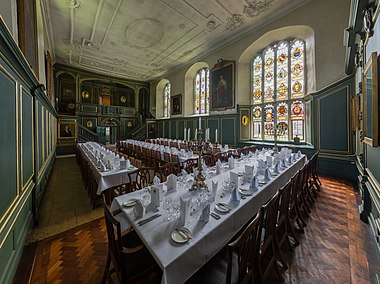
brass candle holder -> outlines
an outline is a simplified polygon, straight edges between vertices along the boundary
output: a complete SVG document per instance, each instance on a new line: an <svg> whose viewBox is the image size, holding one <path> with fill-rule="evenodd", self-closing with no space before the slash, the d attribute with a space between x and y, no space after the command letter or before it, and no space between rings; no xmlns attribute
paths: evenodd
<svg viewBox="0 0 380 284"><path fill-rule="evenodd" d="M208 190L208 186L205 182L206 179L202 172L202 158L201 160L202 153L205 148L206 150L208 145L209 147L209 142L207 141L202 140L202 131L203 130L199 129L197 139L197 144L196 146L198 150L198 172L196 176L194 178L194 182L190 189L188 190L192 191L194 190L203 189Z"/></svg>

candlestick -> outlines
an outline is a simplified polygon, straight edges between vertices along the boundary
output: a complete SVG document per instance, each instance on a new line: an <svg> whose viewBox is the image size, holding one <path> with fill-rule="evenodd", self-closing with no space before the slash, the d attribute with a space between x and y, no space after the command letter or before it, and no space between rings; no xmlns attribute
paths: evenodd
<svg viewBox="0 0 380 284"><path fill-rule="evenodd" d="M201 117L199 117L199 128L197 129L201 129Z"/></svg>
<svg viewBox="0 0 380 284"><path fill-rule="evenodd" d="M199 138L197 137L198 135L197 134L198 132L196 128L195 131L195 139Z"/></svg>
<svg viewBox="0 0 380 284"><path fill-rule="evenodd" d="M186 133L187 135L186 130L186 128L184 128L184 141L188 140L186 138Z"/></svg>
<svg viewBox="0 0 380 284"><path fill-rule="evenodd" d="M188 128L188 133L187 137L189 141L191 140L190 133L190 128Z"/></svg>
<svg viewBox="0 0 380 284"><path fill-rule="evenodd" d="M218 140L218 129L215 129L215 142L219 141Z"/></svg>

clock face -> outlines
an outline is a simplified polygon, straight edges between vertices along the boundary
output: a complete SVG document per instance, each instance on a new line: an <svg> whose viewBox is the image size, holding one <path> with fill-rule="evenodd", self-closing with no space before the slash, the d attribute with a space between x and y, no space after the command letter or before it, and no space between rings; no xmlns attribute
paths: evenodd
<svg viewBox="0 0 380 284"><path fill-rule="evenodd" d="M120 99L121 102L124 103L126 102L126 97L125 96L121 96Z"/></svg>
<svg viewBox="0 0 380 284"><path fill-rule="evenodd" d="M83 91L82 94L82 98L85 99L89 99L90 95L88 91Z"/></svg>
<svg viewBox="0 0 380 284"><path fill-rule="evenodd" d="M88 128L92 128L93 126L93 125L92 121L87 121L86 125Z"/></svg>

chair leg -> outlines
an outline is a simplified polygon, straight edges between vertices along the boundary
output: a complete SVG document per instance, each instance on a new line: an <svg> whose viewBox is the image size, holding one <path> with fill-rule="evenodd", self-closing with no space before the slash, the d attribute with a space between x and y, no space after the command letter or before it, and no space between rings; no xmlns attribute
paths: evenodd
<svg viewBox="0 0 380 284"><path fill-rule="evenodd" d="M105 268L101 282L101 284L107 283L106 282L107 277L108 279L110 265L111 259L109 254L108 254Z"/></svg>
<svg viewBox="0 0 380 284"><path fill-rule="evenodd" d="M290 247L294 248L300 244L295 234L293 226L292 226L290 221L289 218L286 218L285 221L285 226L286 230L288 233L287 241ZM289 239L289 235L290 236L294 239L294 245L292 245Z"/></svg>
<svg viewBox="0 0 380 284"><path fill-rule="evenodd" d="M275 233L273 241L273 243L274 253L278 256L280 263L281 261L282 267L285 270L289 269L288 268L288 266L285 261L282 254L281 249L279 246L278 240L276 234L277 233Z"/></svg>

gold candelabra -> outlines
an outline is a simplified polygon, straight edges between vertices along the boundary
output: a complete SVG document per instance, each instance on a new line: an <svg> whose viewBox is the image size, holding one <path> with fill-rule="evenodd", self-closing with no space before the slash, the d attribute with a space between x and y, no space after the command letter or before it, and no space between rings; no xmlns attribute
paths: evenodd
<svg viewBox="0 0 380 284"><path fill-rule="evenodd" d="M203 189L207 190L208 188L207 184L205 182L206 179L202 172L202 160L201 156L204 149L208 149L209 145L209 141L206 141L202 140L202 131L200 128L197 134L197 142L196 146L198 149L198 172L196 176L194 178L194 182L190 190L191 191L199 189Z"/></svg>

